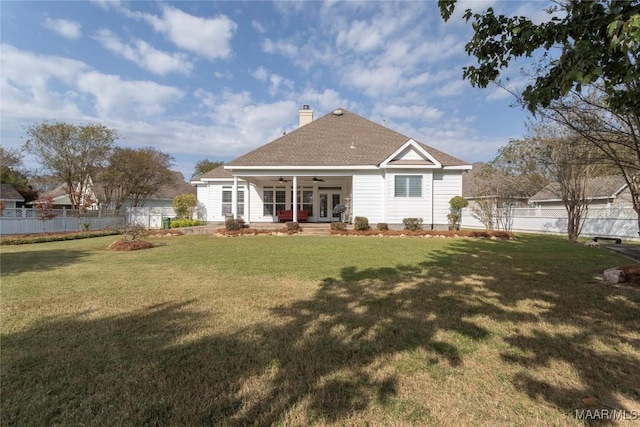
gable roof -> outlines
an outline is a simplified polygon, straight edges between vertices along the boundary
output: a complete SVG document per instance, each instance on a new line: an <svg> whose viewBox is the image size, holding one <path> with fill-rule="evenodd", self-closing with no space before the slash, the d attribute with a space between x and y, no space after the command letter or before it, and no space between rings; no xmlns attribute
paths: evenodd
<svg viewBox="0 0 640 427"><path fill-rule="evenodd" d="M601 176L588 179L586 183L585 194L586 198L591 199L607 199L616 197L627 187L627 183L622 176ZM532 202L547 201L557 201L561 199L558 195L559 184L556 182L552 182L540 191L532 196L529 200Z"/></svg>
<svg viewBox="0 0 640 427"><path fill-rule="evenodd" d="M378 166L411 139L404 135L343 109L338 109L240 157L227 164L227 168L249 166ZM468 163L419 142L415 142L443 166L464 166ZM335 114L338 110L342 114Z"/></svg>
<svg viewBox="0 0 640 427"><path fill-rule="evenodd" d="M0 200L7 201L24 202L24 197L10 184L0 184Z"/></svg>

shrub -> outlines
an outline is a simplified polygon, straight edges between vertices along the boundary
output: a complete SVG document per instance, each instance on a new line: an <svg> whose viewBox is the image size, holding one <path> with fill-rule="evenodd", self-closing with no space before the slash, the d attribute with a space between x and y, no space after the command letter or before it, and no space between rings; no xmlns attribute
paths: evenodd
<svg viewBox="0 0 640 427"><path fill-rule="evenodd" d="M343 231L346 230L346 224L343 222L332 222L331 225L331 230L339 231Z"/></svg>
<svg viewBox="0 0 640 427"><path fill-rule="evenodd" d="M287 231L294 232L300 230L300 224L297 222L287 221L285 224Z"/></svg>
<svg viewBox="0 0 640 427"><path fill-rule="evenodd" d="M226 230L231 231L236 231L241 230L244 226L244 220L240 219L227 219L225 222L225 226Z"/></svg>
<svg viewBox="0 0 640 427"><path fill-rule="evenodd" d="M455 212L459 211L463 208L467 207L469 204L467 200L460 196L454 196L449 202L451 210Z"/></svg>
<svg viewBox="0 0 640 427"><path fill-rule="evenodd" d="M378 223L377 225L377 229L381 231L385 231L389 230L389 227L387 223Z"/></svg>
<svg viewBox="0 0 640 427"><path fill-rule="evenodd" d="M195 195L191 194L182 194L173 198L173 204L174 210L179 219L190 219L192 218L197 207L197 199Z"/></svg>
<svg viewBox="0 0 640 427"><path fill-rule="evenodd" d="M127 223L117 228L119 232L123 235L124 239L125 240L135 241L138 237L142 237L146 235L147 229L143 226L137 223L133 222L131 223Z"/></svg>
<svg viewBox="0 0 640 427"><path fill-rule="evenodd" d="M185 218L181 219L172 220L170 223L170 228L176 228L185 227L198 226L203 224L203 222L202 221Z"/></svg>
<svg viewBox="0 0 640 427"><path fill-rule="evenodd" d="M423 218L404 218L403 221L404 227L406 230L415 231L422 229Z"/></svg>
<svg viewBox="0 0 640 427"><path fill-rule="evenodd" d="M461 215L458 213L454 212L447 214L448 224L448 229L451 230L459 230L459 224Z"/></svg>
<svg viewBox="0 0 640 427"><path fill-rule="evenodd" d="M370 229L368 218L358 216L354 218L354 230L359 231L365 231Z"/></svg>

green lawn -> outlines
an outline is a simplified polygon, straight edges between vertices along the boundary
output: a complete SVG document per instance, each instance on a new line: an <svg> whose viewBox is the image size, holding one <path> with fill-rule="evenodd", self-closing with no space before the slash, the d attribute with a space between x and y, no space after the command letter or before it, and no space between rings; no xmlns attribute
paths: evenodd
<svg viewBox="0 0 640 427"><path fill-rule="evenodd" d="M585 425L574 417L576 408L640 410L640 291L602 283L594 277L606 268L631 262L603 250L572 245L556 237L521 236L515 241L448 239L276 236L229 238L186 236L151 239L159 246L145 251L117 253L105 249L114 237L1 248L1 425L359 425ZM584 398L596 398L595 407L585 406Z"/></svg>

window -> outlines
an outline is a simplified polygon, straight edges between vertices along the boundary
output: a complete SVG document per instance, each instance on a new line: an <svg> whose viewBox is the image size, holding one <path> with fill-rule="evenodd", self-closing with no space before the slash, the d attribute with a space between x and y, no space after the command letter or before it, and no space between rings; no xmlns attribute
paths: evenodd
<svg viewBox="0 0 640 427"><path fill-rule="evenodd" d="M284 189L278 189L274 190L268 188L263 190L263 216L275 216L279 210L285 210L285 201L286 193Z"/></svg>
<svg viewBox="0 0 640 427"><path fill-rule="evenodd" d="M422 175L395 175L395 184L394 197L408 197L417 198L422 197Z"/></svg>
<svg viewBox="0 0 640 427"><path fill-rule="evenodd" d="M313 215L313 190L309 189L298 190L298 198L299 210L307 211L309 213L309 217Z"/></svg>
<svg viewBox="0 0 640 427"><path fill-rule="evenodd" d="M232 187L228 186L224 186L222 193L222 215L228 215L232 214ZM238 191L238 215L244 215L244 188L239 186Z"/></svg>

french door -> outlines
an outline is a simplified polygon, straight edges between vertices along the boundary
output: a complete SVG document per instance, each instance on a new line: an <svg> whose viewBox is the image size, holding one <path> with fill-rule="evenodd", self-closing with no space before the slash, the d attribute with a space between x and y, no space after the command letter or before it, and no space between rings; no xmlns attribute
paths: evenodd
<svg viewBox="0 0 640 427"><path fill-rule="evenodd" d="M335 206L341 203L341 193L337 191L324 191L320 190L318 194L319 196L318 217L318 221L340 221L340 214L333 216L333 210Z"/></svg>

